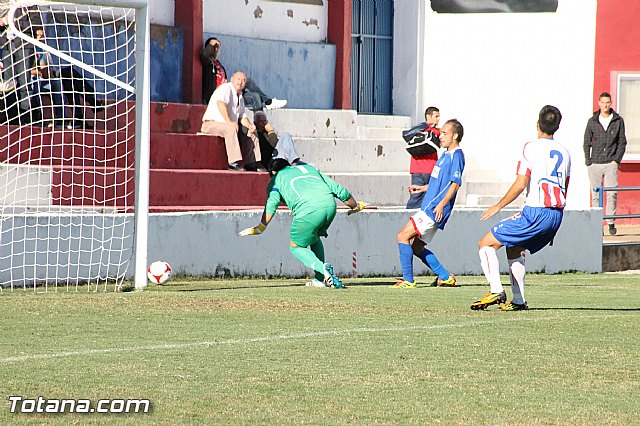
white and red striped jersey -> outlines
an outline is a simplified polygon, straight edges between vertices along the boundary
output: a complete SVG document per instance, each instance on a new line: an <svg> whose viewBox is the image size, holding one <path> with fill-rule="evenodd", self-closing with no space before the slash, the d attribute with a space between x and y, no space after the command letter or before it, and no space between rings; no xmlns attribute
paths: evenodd
<svg viewBox="0 0 640 426"><path fill-rule="evenodd" d="M554 139L542 138L525 144L522 151L522 156L517 166L517 174L529 176L530 180L527 188L525 205L532 207L565 208L567 191L570 177L571 159L568 150Z"/></svg>

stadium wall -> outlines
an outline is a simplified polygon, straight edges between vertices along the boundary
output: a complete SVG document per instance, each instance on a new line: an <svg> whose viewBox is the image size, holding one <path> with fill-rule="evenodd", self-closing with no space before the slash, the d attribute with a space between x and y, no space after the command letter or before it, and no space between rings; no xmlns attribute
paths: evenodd
<svg viewBox="0 0 640 426"><path fill-rule="evenodd" d="M404 44L398 39L394 45L394 112L411 116L417 121L422 119L424 108L430 105L439 106L441 113L441 123L450 118L458 118L465 127L465 135L461 145L468 160L468 169L491 170L498 173L503 181L512 181L523 142L536 139L536 120L540 108L546 104L556 105L563 112L563 120L557 136L571 151L573 163L568 203L570 208L581 209L589 207L589 187L582 146L585 122L591 111L593 85L596 0L560 0L557 13L509 13L453 14L432 12L429 2L409 1L401 6L396 2L396 37L410 37L409 31L417 29L420 41ZM407 26L399 27L399 22L407 22ZM417 92L418 102L412 94Z"/></svg>
<svg viewBox="0 0 640 426"><path fill-rule="evenodd" d="M259 223L261 211L240 211L236 212L218 212L159 214L150 214L149 261L160 260L168 261L176 274L216 276L275 276L298 277L308 276L309 271L296 261L289 252L289 230L292 215L287 211L278 211L264 235L253 237L238 237L238 231ZM329 238L323 240L328 261L332 262L340 275L351 275L353 271L352 261L355 252L357 274L363 276L394 276L400 274L396 238L397 231L409 219L409 210L366 210L356 216L348 216L344 210L339 211L329 233ZM602 257L601 210L566 210L563 224L553 244L535 255L527 256L527 269L532 272L558 273L567 271L602 272ZM451 272L457 275L482 275L477 250L477 242L498 219L507 217L515 211L503 211L496 218L486 223L479 222L481 210L455 210L444 232L438 233L430 246ZM499 254L502 272L508 272L504 249ZM425 274L426 268L417 260L414 264L418 274Z"/></svg>
<svg viewBox="0 0 640 426"><path fill-rule="evenodd" d="M597 102L600 92L609 91L613 95L614 109L620 111L618 104L619 100L617 84L618 73L640 74L640 28L637 24L640 14L640 2L633 0L610 0L599 2L597 16L595 52L595 71L592 106L595 112L598 108ZM640 186L640 153L632 153L628 150L623 159L619 172L619 186ZM618 192L617 214L640 214L640 191ZM632 137L631 127L637 128L638 119L632 120L629 116L626 121L628 140ZM621 219L618 223L638 223L638 219ZM587 115L584 120L586 124Z"/></svg>
<svg viewBox="0 0 640 426"><path fill-rule="evenodd" d="M151 101L164 102L181 102L182 98L182 66L184 47L184 33L182 29L163 25L153 24L150 28L150 95Z"/></svg>
<svg viewBox="0 0 640 426"><path fill-rule="evenodd" d="M315 43L325 42L327 38L327 29L328 1L319 0L291 1L264 1L260 2L240 0L203 0L203 28L205 33L214 33L273 40Z"/></svg>
<svg viewBox="0 0 640 426"><path fill-rule="evenodd" d="M272 97L288 100L287 108L308 109L333 109L333 103L336 51L335 46L329 44L268 40L205 32L204 39L214 36L220 39L223 46L220 55L220 60L225 67L229 75L236 71L242 70L260 86L263 91Z"/></svg>

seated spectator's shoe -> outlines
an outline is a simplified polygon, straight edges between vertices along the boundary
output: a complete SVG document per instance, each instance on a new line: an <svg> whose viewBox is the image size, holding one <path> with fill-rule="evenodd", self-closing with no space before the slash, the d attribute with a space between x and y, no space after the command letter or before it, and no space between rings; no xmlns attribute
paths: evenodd
<svg viewBox="0 0 640 426"><path fill-rule="evenodd" d="M15 86L13 79L9 79L11 80L2 81L4 82L0 83L0 92L10 92L14 90Z"/></svg>
<svg viewBox="0 0 640 426"><path fill-rule="evenodd" d="M389 288L416 288L416 286L415 282L411 282L404 280L402 280L393 285L389 286Z"/></svg>
<svg viewBox="0 0 640 426"><path fill-rule="evenodd" d="M335 289L339 289L344 288L343 284L338 278L335 274L332 265L328 263L324 263L323 267L324 271L324 275L325 277L324 282L325 286L330 287Z"/></svg>
<svg viewBox="0 0 640 426"><path fill-rule="evenodd" d="M454 276L450 275L448 279L444 280L442 280L438 277L437 279L436 277L436 283L438 287L455 287L457 282Z"/></svg>
<svg viewBox="0 0 640 426"><path fill-rule="evenodd" d="M617 230L614 224L609 224L608 227L609 234L612 235L612 236L617 234Z"/></svg>
<svg viewBox="0 0 640 426"><path fill-rule="evenodd" d="M273 99L267 101L266 104L266 109L269 110L277 109L282 108L287 104L287 100L283 100L275 98L271 98Z"/></svg>
<svg viewBox="0 0 640 426"><path fill-rule="evenodd" d="M504 304L507 298L505 293L507 292L503 291L500 293L493 293L489 292L480 299L472 303L473 304L469 307L473 310L485 310L489 306L495 304Z"/></svg>
<svg viewBox="0 0 640 426"><path fill-rule="evenodd" d="M245 169L236 162L237 163L232 163L228 165L228 170L233 171L245 171Z"/></svg>
<svg viewBox="0 0 640 426"><path fill-rule="evenodd" d="M326 286L324 282L313 279L313 280L306 283L305 282L305 286L314 287L319 287L326 288Z"/></svg>
<svg viewBox="0 0 640 426"><path fill-rule="evenodd" d="M514 311L529 310L528 306L526 302L522 304L516 304L512 302L509 302L505 305L500 307L501 310L506 311Z"/></svg>
<svg viewBox="0 0 640 426"><path fill-rule="evenodd" d="M267 172L267 170L260 161L255 163L247 164L245 167L246 170L249 171L263 172Z"/></svg>

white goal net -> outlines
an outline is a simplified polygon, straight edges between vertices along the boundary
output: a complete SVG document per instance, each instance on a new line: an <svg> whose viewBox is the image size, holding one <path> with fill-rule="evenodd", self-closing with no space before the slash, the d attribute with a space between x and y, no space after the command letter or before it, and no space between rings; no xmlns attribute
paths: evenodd
<svg viewBox="0 0 640 426"><path fill-rule="evenodd" d="M2 64L0 86L0 281L2 288L91 289L121 288L124 278L131 274L135 248L135 222L136 76L136 38L134 9L42 1L5 1L0 4L0 44Z"/></svg>

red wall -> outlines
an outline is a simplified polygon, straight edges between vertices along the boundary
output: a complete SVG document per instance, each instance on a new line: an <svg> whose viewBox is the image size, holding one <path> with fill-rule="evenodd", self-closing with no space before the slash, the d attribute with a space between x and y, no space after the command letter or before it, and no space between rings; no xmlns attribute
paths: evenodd
<svg viewBox="0 0 640 426"><path fill-rule="evenodd" d="M331 0L328 4L328 41L336 46L336 68L334 88L334 109L351 109L351 94L350 81L351 63L351 43L352 21L352 0Z"/></svg>
<svg viewBox="0 0 640 426"><path fill-rule="evenodd" d="M612 78L615 72L640 72L640 0L598 0L596 30L593 106L594 111L598 109L597 101L600 93L607 91L613 95L613 105L617 100L616 80ZM617 214L640 214L640 191L625 191L618 193L618 207ZM640 186L640 162L623 161L619 171L619 186ZM619 220L620 223L640 223L640 219Z"/></svg>

